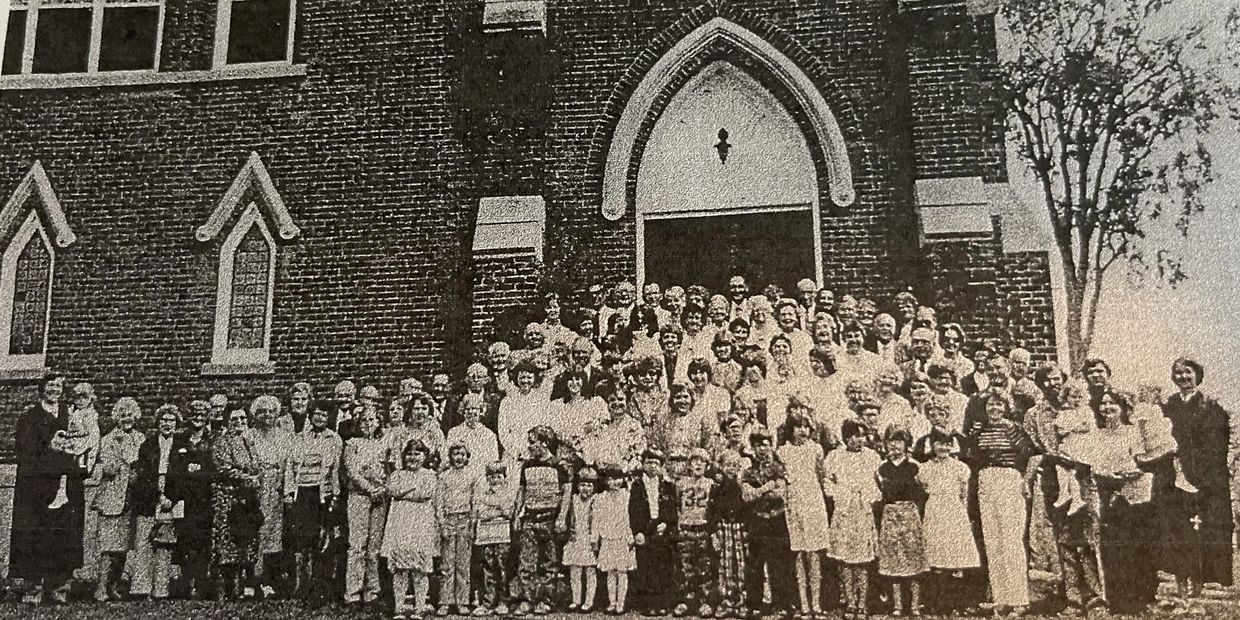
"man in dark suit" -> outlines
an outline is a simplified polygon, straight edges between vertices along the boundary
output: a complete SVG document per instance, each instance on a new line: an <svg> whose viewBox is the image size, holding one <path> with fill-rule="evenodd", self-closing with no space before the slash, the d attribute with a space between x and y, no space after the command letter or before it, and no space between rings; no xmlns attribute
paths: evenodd
<svg viewBox="0 0 1240 620"><path fill-rule="evenodd" d="M637 568L633 578L632 608L647 616L664 616L670 606L671 596L678 592L676 573L677 566L674 543L674 532L677 521L677 508L674 485L664 475L664 454L652 448L643 454L643 472L634 482L630 490L629 516L631 528L635 535Z"/></svg>

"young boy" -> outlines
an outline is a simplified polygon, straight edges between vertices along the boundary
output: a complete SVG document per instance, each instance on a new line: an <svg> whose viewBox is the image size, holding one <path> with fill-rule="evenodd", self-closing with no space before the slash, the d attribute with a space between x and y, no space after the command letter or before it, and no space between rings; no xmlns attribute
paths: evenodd
<svg viewBox="0 0 1240 620"><path fill-rule="evenodd" d="M674 485L666 477L664 471L664 454L650 448L642 454L642 472L633 483L630 489L629 515L631 528L635 538L637 570L633 577L633 608L645 615L666 615L668 608L669 592L675 592L676 563L673 542L678 519Z"/></svg>
<svg viewBox="0 0 1240 620"><path fill-rule="evenodd" d="M708 526L713 533L712 540L718 559L718 600L716 615L736 618L745 617L744 582L746 562L749 552L744 524L744 506L740 481L740 477L750 464L750 460L738 452L724 451L718 459L720 474L713 488L707 511Z"/></svg>
<svg viewBox="0 0 1240 620"><path fill-rule="evenodd" d="M751 434L750 443L754 453L752 464L741 477L742 497L746 504L746 527L751 553L750 561L746 565L746 602L752 618L761 617L764 596L764 568L769 572L772 606L777 610L785 612L792 609L795 583L784 502L786 471L774 454L774 437L762 427Z"/></svg>
<svg viewBox="0 0 1240 620"><path fill-rule="evenodd" d="M475 470L469 467L470 455L468 448L464 444L456 443L448 447L449 468L439 474L436 518L440 528L440 549L442 560L442 575L439 585L439 602L438 615L445 616L455 610L458 615L467 614L471 590L470 575L473 542L471 523Z"/></svg>
<svg viewBox="0 0 1240 620"><path fill-rule="evenodd" d="M735 353L734 338L728 330L721 330L716 335L712 343L712 352L715 358L712 364L711 371L712 383L717 386L725 388L730 393L734 393L741 383L742 377L742 369L739 363L733 359Z"/></svg>
<svg viewBox="0 0 1240 620"><path fill-rule="evenodd" d="M551 612L550 604L554 593L554 581L560 570L558 554L557 533L566 531L568 510L571 499L571 476L555 456L559 443L556 433L549 426L539 425L527 432L529 458L521 465L516 514L519 536L518 572L522 589L522 601L517 610L517 615L527 615L532 611L539 616Z"/></svg>
<svg viewBox="0 0 1240 620"><path fill-rule="evenodd" d="M690 452L687 474L676 481L676 494L678 510L678 538L677 545L682 573L684 593L682 601L675 608L672 614L678 617L687 615L692 605L697 605L698 615L703 618L711 617L713 611L710 605L715 575L711 532L707 519L710 498L715 483L705 475L710 458L705 449L698 447Z"/></svg>
<svg viewBox="0 0 1240 620"><path fill-rule="evenodd" d="M506 464L497 461L486 466L486 482L476 491L473 506L473 517L476 535L474 541L475 555L480 558L482 578L480 588L481 605L473 611L475 616L495 615L506 616L509 610L507 604L507 586L509 579L507 567L511 540L511 532L516 500L516 491L508 481Z"/></svg>

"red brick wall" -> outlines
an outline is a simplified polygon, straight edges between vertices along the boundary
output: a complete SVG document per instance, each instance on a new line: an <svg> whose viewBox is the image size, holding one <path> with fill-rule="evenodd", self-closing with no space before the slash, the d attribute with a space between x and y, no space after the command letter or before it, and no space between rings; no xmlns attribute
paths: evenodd
<svg viewBox="0 0 1240 620"><path fill-rule="evenodd" d="M240 397L305 378L323 388L343 377L391 387L397 379L459 362L504 309L534 298L540 282L571 291L635 275L634 215L610 223L599 214L603 161L615 122L638 81L665 51L696 26L719 14L759 34L799 65L829 101L846 141L858 200L849 208L832 207L824 179L821 197L825 283L838 291L884 300L908 284L927 289L927 249L918 246L911 179L937 175L1002 176L995 127L977 119L993 42L986 18L966 18L960 0L930 4L875 0L547 0L547 35L481 35L481 0L372 0L346 3L304 0L299 7L296 59L308 67L304 78L50 91L0 91L0 131L8 147L0 156L0 188L13 188L35 159L43 162L80 241L58 254L48 360L58 371L97 383L106 409L119 394L135 394L149 411L165 400L181 402L221 390ZM199 377L199 366L210 359L218 243L196 243L192 232L208 217L252 150L260 153L303 235L280 248L272 352L276 375L252 380ZM492 275L493 259L466 263L479 196L536 194L547 197L547 273L535 274L529 261ZM1037 256L1002 257L993 241L967 267L993 271L996 299L1028 301L1018 333L1031 347L1042 337L1042 270ZM170 71L208 69L214 30L214 3L168 0L161 66ZM27 383L0 386L0 429L34 393ZM965 42L935 53L907 35L913 26L941 39ZM732 50L717 46L701 62L725 55L755 70ZM785 104L792 101L777 81L755 72ZM0 431L0 454L9 450L10 433ZM513 75L538 67L532 82ZM796 121L808 128L805 113L791 109Z"/></svg>

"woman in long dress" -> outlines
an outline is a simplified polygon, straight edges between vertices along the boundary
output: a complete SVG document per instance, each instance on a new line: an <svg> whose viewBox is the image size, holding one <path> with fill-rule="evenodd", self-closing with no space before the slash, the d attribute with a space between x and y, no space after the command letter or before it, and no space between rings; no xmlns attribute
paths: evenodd
<svg viewBox="0 0 1240 620"><path fill-rule="evenodd" d="M251 416L255 423L250 432L255 460L258 471L258 501L262 516L262 524L258 531L258 556L255 560L254 574L260 583L260 592L265 598L275 595L275 571L277 567L277 558L283 551L284 525L284 484L289 471L293 436L290 432L277 427L275 423L280 411L280 402L275 396L265 395L257 397L251 404Z"/></svg>
<svg viewBox="0 0 1240 620"><path fill-rule="evenodd" d="M240 593L239 588L247 578L255 560L259 525L263 517L258 502L259 469L249 428L249 413L238 408L227 415L228 428L215 442L212 448L212 462L217 474L212 487L212 548L223 584L217 592L217 598L236 598Z"/></svg>

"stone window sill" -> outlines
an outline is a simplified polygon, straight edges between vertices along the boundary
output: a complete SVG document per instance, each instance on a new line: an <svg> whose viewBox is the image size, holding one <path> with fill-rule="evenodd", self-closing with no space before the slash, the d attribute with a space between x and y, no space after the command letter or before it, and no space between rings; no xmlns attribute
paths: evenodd
<svg viewBox="0 0 1240 620"><path fill-rule="evenodd" d="M66 89L70 88L154 85L296 77L306 75L306 64L265 63L259 64L235 65L201 71L129 71L65 74L28 74L0 76L0 90Z"/></svg>
<svg viewBox="0 0 1240 620"><path fill-rule="evenodd" d="M201 376L270 376L275 374L275 365L270 362L257 362L255 363L206 363L201 366Z"/></svg>

